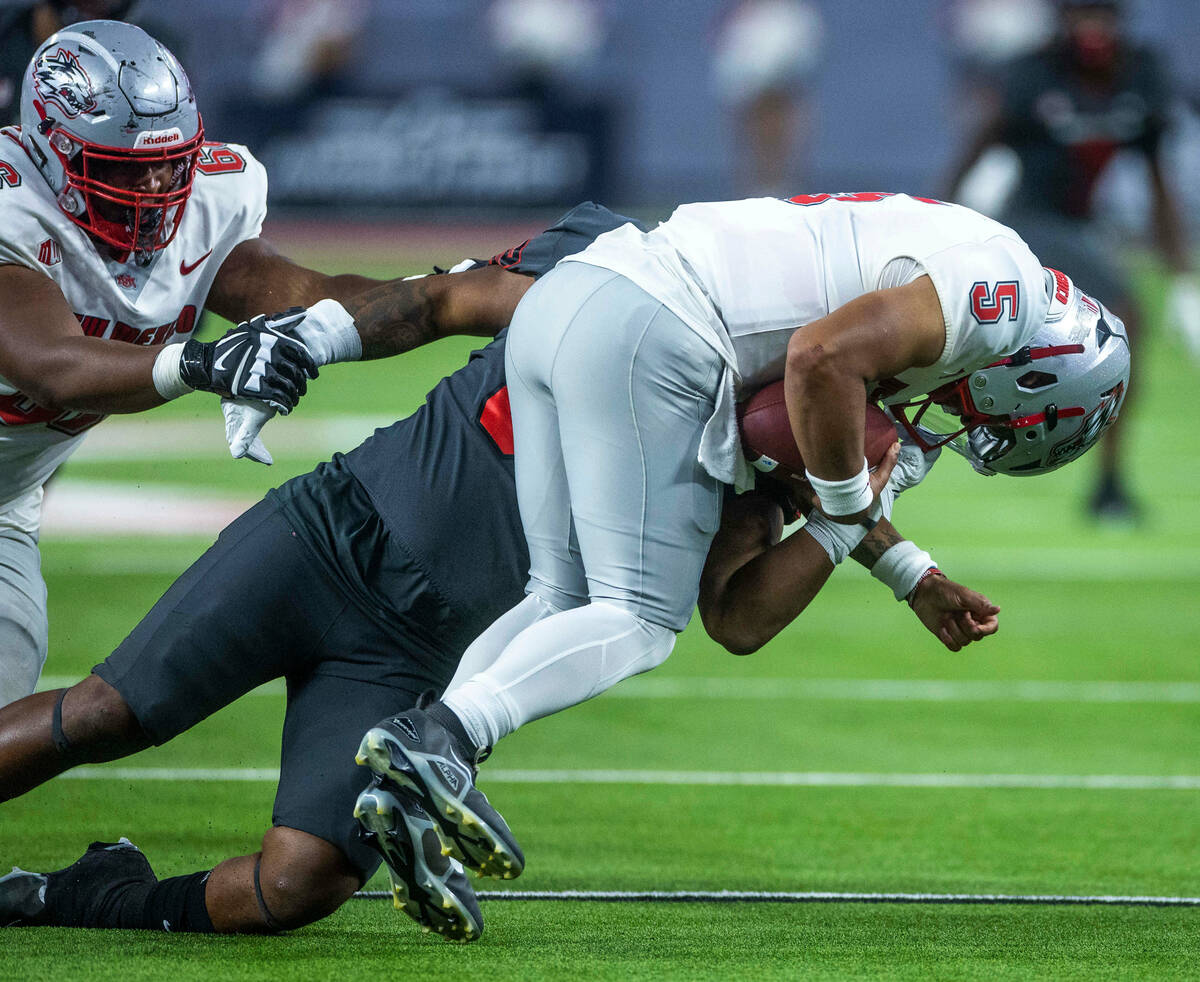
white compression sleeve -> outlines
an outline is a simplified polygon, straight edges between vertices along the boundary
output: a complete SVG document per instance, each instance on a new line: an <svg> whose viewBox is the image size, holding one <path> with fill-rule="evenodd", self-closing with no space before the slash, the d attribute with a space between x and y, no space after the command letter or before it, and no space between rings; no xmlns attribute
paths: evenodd
<svg viewBox="0 0 1200 982"><path fill-rule="evenodd" d="M550 604L536 594L530 593L522 601L499 618L465 650L454 675L445 690L448 695L473 676L485 671L495 663L509 643L521 632L535 623L555 613L559 613L561 609Z"/></svg>
<svg viewBox="0 0 1200 982"><path fill-rule="evenodd" d="M490 746L525 723L551 714L593 697L622 680L660 665L674 648L675 632L647 621L622 608L603 602L595 602L541 619L517 635L492 666L449 691L441 701L459 717L472 740L479 746Z"/></svg>

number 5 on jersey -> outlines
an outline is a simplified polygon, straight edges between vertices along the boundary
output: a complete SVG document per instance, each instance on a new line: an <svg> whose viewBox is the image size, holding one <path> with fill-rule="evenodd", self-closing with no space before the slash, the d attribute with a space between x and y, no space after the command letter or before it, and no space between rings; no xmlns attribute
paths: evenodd
<svg viewBox="0 0 1200 982"><path fill-rule="evenodd" d="M1010 321L1018 320L1020 296L1020 281L1002 281L992 284L982 281L973 284L970 295L972 314L977 321L984 324L993 324L1004 318Z"/></svg>

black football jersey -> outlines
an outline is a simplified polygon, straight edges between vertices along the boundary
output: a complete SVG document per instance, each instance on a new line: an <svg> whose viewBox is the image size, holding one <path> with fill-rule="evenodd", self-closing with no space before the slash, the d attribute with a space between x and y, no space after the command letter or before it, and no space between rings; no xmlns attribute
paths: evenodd
<svg viewBox="0 0 1200 982"><path fill-rule="evenodd" d="M512 429L504 372L504 330L493 342L474 352L465 366L440 381L413 415L378 430L355 449L276 492L299 531L330 563L344 567L338 579L377 610L381 603L395 610L412 610L411 597L386 597L389 590L410 588L381 582L369 569L371 546L360 541L347 550L344 540L363 524L338 512L339 501L348 499L342 488L327 494L325 486L347 471L362 488L387 529L391 543L403 549L426 576L421 590L432 590L454 612L452 625L441 618L436 633L448 647L464 646L523 597L528 570L528 554L516 503ZM519 273L539 277L562 258L582 250L599 235L631 221L591 202L575 207L544 233L487 261ZM358 569L345 571L348 557Z"/></svg>
<svg viewBox="0 0 1200 982"><path fill-rule="evenodd" d="M1005 129L1002 139L1021 157L1022 177L1013 206L1020 209L1046 209L1072 217L1088 217L1095 186L1114 155L1123 148L1156 155L1167 122L1169 93L1164 75L1153 53L1143 48L1126 49L1113 85L1101 89L1085 84L1071 68L1065 51L1055 46L1013 62L1006 73L1002 88Z"/></svg>

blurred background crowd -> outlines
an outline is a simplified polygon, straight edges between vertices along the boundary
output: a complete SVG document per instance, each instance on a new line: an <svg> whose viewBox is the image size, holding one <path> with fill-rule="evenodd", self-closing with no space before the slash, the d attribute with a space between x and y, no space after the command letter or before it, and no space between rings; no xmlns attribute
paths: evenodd
<svg viewBox="0 0 1200 982"><path fill-rule="evenodd" d="M141 24L177 52L193 80L210 135L247 143L269 164L277 203L319 201L344 208L402 205L500 206L571 203L583 193L632 206L799 190L883 188L947 194L952 172L1006 63L1051 42L1056 30L1056 0L470 0L0 0L0 119L11 122L15 85L36 40L66 20L115 15ZM1192 108L1200 104L1200 17L1194 0L1127 0L1119 6L1121 36L1156 56L1170 89L1173 126L1165 153L1188 212L1200 213L1200 128ZM1118 160L1099 192L1115 220L1134 225L1151 203L1139 183L1139 160ZM968 189L988 208L1004 189L1005 159L997 155Z"/></svg>
<svg viewBox="0 0 1200 982"><path fill-rule="evenodd" d="M479 220L570 205L586 196L653 220L681 201L814 191L897 190L962 202L1013 224L1045 263L1062 267L1124 318L1136 338L1142 318L1126 269L1129 243L1143 244L1167 273L1167 317L1200 358L1200 288L1192 274L1187 229L1200 219L1200 58L1200 15L1194 0L464 0L0 0L0 122L14 122L20 75L36 43L66 22L111 16L137 22L175 51L191 75L210 138L248 144L269 169L272 211L382 220L454 215ZM1097 513L1129 517L1136 509L1119 480L1119 439L1109 441L1092 508Z"/></svg>

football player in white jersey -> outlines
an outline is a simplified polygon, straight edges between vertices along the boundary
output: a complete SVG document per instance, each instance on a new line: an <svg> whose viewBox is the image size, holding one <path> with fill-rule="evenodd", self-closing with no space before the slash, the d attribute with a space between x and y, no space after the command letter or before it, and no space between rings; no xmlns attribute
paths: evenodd
<svg viewBox="0 0 1200 982"><path fill-rule="evenodd" d="M135 26L113 21L85 21L54 34L35 52L23 81L20 126L0 130L0 706L33 691L46 651L45 589L37 544L43 483L105 414L142 411L196 388L263 401L285 412L295 404L317 363L363 356L363 345L341 300L363 296L380 282L353 275L329 276L294 265L259 237L266 208L266 175L261 165L241 146L205 142L200 114L185 72L169 51ZM311 308L299 327L296 314L273 321L260 317L208 345L191 338L201 310L208 309L235 322L297 305ZM280 332L283 326L309 339L311 350Z"/></svg>
<svg viewBox="0 0 1200 982"><path fill-rule="evenodd" d="M520 872L521 852L502 818L473 785L473 765L495 742L524 723L568 707L664 660L693 611L704 559L719 519L723 486L749 484L734 421L738 396L782 377L792 427L820 506L804 526L835 565L860 543L880 512L862 450L867 396L884 400L913 440L928 448L950 442L982 473L1038 474L1081 455L1116 418L1129 380L1129 349L1122 323L1060 273L1044 269L1014 231L963 207L897 194L861 193L684 205L653 232L623 225L562 262L530 289L513 318L506 351L506 374L513 417L518 501L531 559L527 597L470 645L441 702L382 721L365 735L360 756L383 778L414 790L473 869L506 877Z"/></svg>

